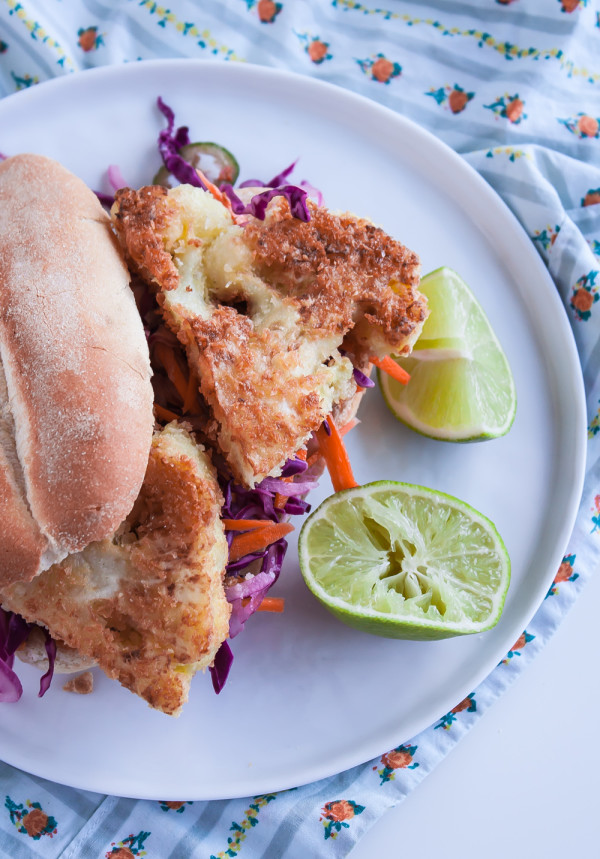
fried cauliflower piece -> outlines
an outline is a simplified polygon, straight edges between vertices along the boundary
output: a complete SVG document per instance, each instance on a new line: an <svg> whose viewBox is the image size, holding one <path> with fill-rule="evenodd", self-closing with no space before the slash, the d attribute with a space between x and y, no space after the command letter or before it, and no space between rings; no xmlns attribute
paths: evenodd
<svg viewBox="0 0 600 859"><path fill-rule="evenodd" d="M417 256L367 221L348 215L337 215L310 203L311 221L306 223L291 216L287 201L278 197L269 204L264 222L248 216L235 220L223 205L201 189L185 185L169 190L156 186L118 191L112 219L132 268L157 292L164 318L186 348L189 361L201 384L199 389L214 418L216 441L237 480L251 487L266 476L279 474L283 463L302 447L336 405L353 399L356 389L347 350L357 366L364 366L370 356L409 353L427 315L425 299L418 291L420 265Z"/></svg>
<svg viewBox="0 0 600 859"><path fill-rule="evenodd" d="M84 551L72 555L28 583L17 583L6 588L1 595L2 606L46 627L54 637L85 656L94 659L109 677L118 679L121 684L147 701L150 706L176 716L186 701L193 673L211 665L218 649L228 635L230 607L225 598L223 579L227 556L227 545L220 517L222 496L209 458L184 429L172 423L154 436L143 487L132 511L113 538L91 544Z"/></svg>

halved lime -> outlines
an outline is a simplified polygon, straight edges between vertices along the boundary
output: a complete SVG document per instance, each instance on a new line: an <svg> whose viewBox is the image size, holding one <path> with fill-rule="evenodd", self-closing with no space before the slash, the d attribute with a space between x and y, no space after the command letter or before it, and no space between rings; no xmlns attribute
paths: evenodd
<svg viewBox="0 0 600 859"><path fill-rule="evenodd" d="M516 410L516 390L510 366L499 342L482 308L465 282L451 269L443 267L422 278L420 288L428 300L430 314L410 357L394 359L412 376L407 385L402 385L386 374L379 372L379 380L386 403L397 418L418 432L432 438L450 441L470 441L491 439L504 435L512 425Z"/></svg>
<svg viewBox="0 0 600 859"><path fill-rule="evenodd" d="M342 621L364 631L387 637L423 640L436 639L481 632L494 626L500 618L510 580L510 561L505 545L492 522L469 505L449 495L416 485L389 481L379 481L339 492L326 499L306 520L299 537L300 567L307 585L320 602Z"/></svg>

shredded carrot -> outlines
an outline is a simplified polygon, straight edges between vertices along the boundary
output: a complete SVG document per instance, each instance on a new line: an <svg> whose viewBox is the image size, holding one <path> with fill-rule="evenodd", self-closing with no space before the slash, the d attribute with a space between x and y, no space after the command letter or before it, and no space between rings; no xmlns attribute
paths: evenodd
<svg viewBox="0 0 600 859"><path fill-rule="evenodd" d="M255 529L235 536L232 541L229 551L229 560L232 561L238 560L248 554L261 551L294 530L294 526L289 523L267 523L264 527Z"/></svg>
<svg viewBox="0 0 600 859"><path fill-rule="evenodd" d="M226 530L239 531L254 530L258 528L263 528L271 523L271 520L265 519L261 520L259 519L255 520L249 519L228 519L224 518L222 521Z"/></svg>
<svg viewBox="0 0 600 859"><path fill-rule="evenodd" d="M334 490L338 491L354 487L358 485L353 475L348 455L340 434L331 415L326 418L332 434L328 434L323 423L318 429L316 435L321 452L324 458L330 475Z"/></svg>
<svg viewBox="0 0 600 859"><path fill-rule="evenodd" d="M375 357L370 357L369 361L378 367L401 384L407 384L410 379L410 375L402 368L389 356L385 356L382 360Z"/></svg>
<svg viewBox="0 0 600 859"><path fill-rule="evenodd" d="M174 353L169 347L162 343L158 343L154 348L157 356L164 368L170 380L173 384L183 401L185 400L188 388L188 382L176 358Z"/></svg>
<svg viewBox="0 0 600 859"><path fill-rule="evenodd" d="M302 448L296 452L297 459L298 458L302 460L305 461L307 460L307 453L306 449Z"/></svg>
<svg viewBox="0 0 600 859"><path fill-rule="evenodd" d="M180 420L180 416L170 410L163 407L156 403L154 403L154 408L155 416L161 420L169 422L175 420Z"/></svg>
<svg viewBox="0 0 600 859"><path fill-rule="evenodd" d="M280 613L284 611L284 603L286 601L282 598L274 597L264 597L256 610L257 611L277 612ZM241 600L243 606L247 605L250 601L249 596Z"/></svg>
<svg viewBox="0 0 600 859"><path fill-rule="evenodd" d="M221 190L210 181L200 169L195 168L197 174L213 197L221 203L232 212L231 202L229 199Z"/></svg>
<svg viewBox="0 0 600 859"><path fill-rule="evenodd" d="M280 613L284 611L284 599L276 597L264 597L257 610L257 611L261 611L276 612Z"/></svg>

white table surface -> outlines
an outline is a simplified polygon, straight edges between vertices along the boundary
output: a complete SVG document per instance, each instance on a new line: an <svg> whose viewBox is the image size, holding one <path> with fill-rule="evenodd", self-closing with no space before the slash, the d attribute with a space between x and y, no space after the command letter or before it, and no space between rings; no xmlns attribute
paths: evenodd
<svg viewBox="0 0 600 859"><path fill-rule="evenodd" d="M391 810L366 833L350 855L350 859L409 856L465 859L466 855L494 859L552 859L600 857L600 735L600 571L587 584L552 639L523 672L512 687L489 709L452 751L400 805Z"/></svg>

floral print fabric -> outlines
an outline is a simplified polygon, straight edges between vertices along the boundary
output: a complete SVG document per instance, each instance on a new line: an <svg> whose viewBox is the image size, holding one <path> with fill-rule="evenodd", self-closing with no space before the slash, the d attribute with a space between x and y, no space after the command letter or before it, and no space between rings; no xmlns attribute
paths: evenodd
<svg viewBox="0 0 600 859"><path fill-rule="evenodd" d="M586 483L576 526L559 569L537 614L487 680L422 733L371 762L317 783L276 794L213 802L168 801L154 802L106 797L62 787L0 765L0 857L158 857L266 857L345 856L360 837L387 808L398 803L427 775L545 644L597 565L600 535L600 376L598 364L600 333L600 16L591 0L467 0L455 6L439 0L375 4L346 0L212 0L202 3L173 0L168 7L149 0L0 0L0 96L93 66L163 57L188 57L260 63L320 78L363 94L420 123L458 151L490 183L518 217L551 273L571 324L582 361L588 401L588 462Z"/></svg>

